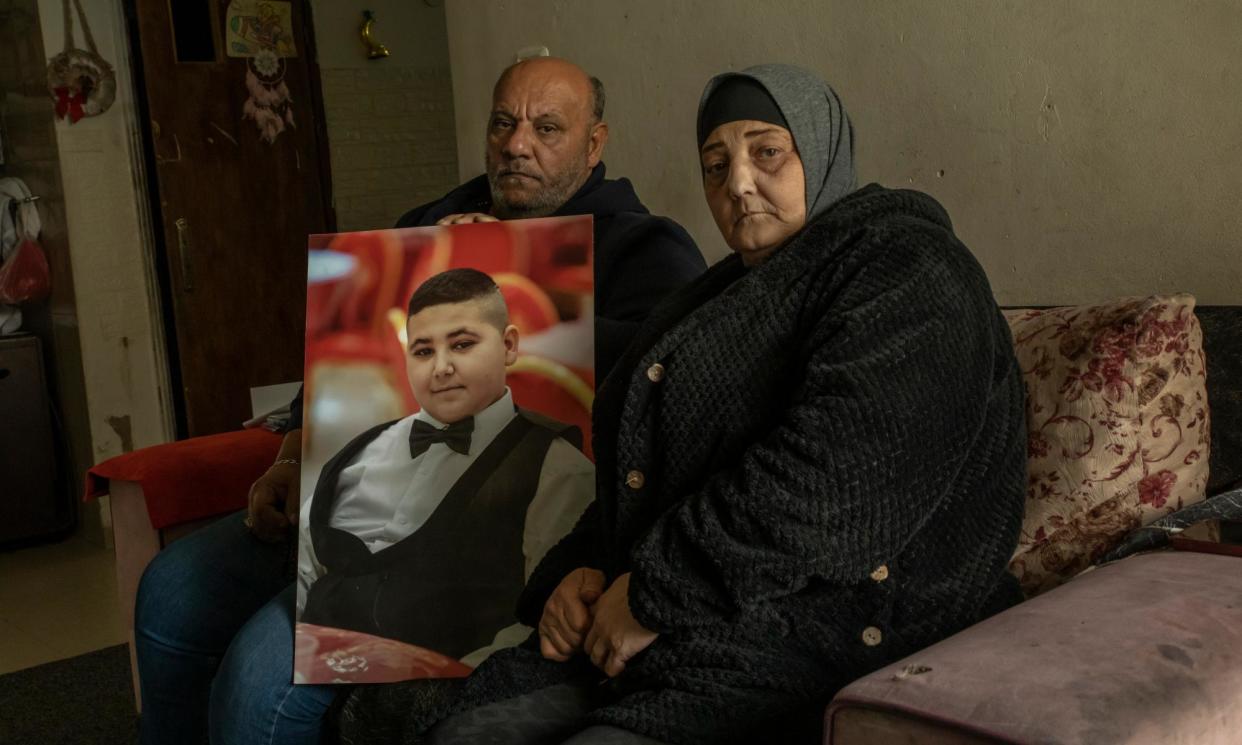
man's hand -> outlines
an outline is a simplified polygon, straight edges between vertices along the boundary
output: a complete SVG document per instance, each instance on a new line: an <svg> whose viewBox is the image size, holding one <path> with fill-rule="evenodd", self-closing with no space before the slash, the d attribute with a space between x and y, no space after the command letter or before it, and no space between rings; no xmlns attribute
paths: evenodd
<svg viewBox="0 0 1242 745"><path fill-rule="evenodd" d="M615 677L623 671L627 662L650 645L660 635L645 628L635 620L630 610L628 596L630 572L618 577L593 607L593 622L585 640L584 649L590 656L593 663L610 677Z"/></svg>
<svg viewBox="0 0 1242 745"><path fill-rule="evenodd" d="M541 644L541 653L545 658L562 662L567 661L574 654L583 650L583 638L592 621L591 605L599 598L604 589L605 575L599 570L584 567L574 570L563 579L546 602L538 628Z"/></svg>
<svg viewBox="0 0 1242 745"><path fill-rule="evenodd" d="M297 524L300 504L300 462L301 430L292 430L286 436L275 463L252 485L249 496L248 513L248 523L253 534L271 544L286 539L289 526Z"/></svg>
<svg viewBox="0 0 1242 745"><path fill-rule="evenodd" d="M440 219L436 224L441 226L446 225L491 222L495 222L499 219L495 217L484 213L473 212L475 213L462 213L452 214Z"/></svg>

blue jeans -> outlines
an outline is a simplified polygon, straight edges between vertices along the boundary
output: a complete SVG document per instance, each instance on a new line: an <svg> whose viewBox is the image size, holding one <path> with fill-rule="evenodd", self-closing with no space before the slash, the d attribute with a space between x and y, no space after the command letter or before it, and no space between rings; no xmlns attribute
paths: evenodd
<svg viewBox="0 0 1242 745"><path fill-rule="evenodd" d="M244 512L236 513L169 545L146 569L136 598L135 637L142 698L140 741L145 745L204 742L208 733L214 745L318 745L325 713L337 695L336 686L292 685L294 585L283 577L288 546L264 544L251 535L243 524Z"/></svg>

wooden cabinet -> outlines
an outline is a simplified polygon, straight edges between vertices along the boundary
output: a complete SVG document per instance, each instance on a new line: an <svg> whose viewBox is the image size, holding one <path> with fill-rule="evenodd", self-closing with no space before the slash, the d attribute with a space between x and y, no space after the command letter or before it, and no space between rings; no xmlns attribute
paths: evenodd
<svg viewBox="0 0 1242 745"><path fill-rule="evenodd" d="M56 440L39 339L33 336L0 337L0 544L49 536L69 530L76 524L76 505L71 494L67 493L57 468Z"/></svg>

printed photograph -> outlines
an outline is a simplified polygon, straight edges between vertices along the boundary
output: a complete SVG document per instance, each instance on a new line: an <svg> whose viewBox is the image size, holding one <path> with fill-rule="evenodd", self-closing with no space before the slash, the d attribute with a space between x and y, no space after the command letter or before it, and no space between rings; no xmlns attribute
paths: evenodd
<svg viewBox="0 0 1242 745"><path fill-rule="evenodd" d="M531 630L517 623L513 612L525 581L543 555L570 530L596 492L589 431L594 385L592 218L588 216L484 223L312 236L309 243L301 511L299 525L295 683L376 682L465 675L492 652L523 641Z"/></svg>

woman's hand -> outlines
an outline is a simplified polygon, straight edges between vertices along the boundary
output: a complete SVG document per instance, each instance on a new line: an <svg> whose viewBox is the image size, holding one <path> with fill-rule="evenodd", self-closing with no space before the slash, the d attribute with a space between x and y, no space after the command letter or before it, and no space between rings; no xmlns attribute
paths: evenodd
<svg viewBox="0 0 1242 745"><path fill-rule="evenodd" d="M592 621L592 606L599 598L604 589L605 575L599 570L584 567L574 570L563 579L546 602L538 627L542 655L548 659L565 662L574 654L583 650L583 638Z"/></svg>
<svg viewBox="0 0 1242 745"><path fill-rule="evenodd" d="M623 671L627 662L650 645L660 635L643 627L632 615L628 599L630 573L625 573L617 578L593 607L594 620L586 638L584 650L588 652L593 663L610 677L615 677Z"/></svg>

